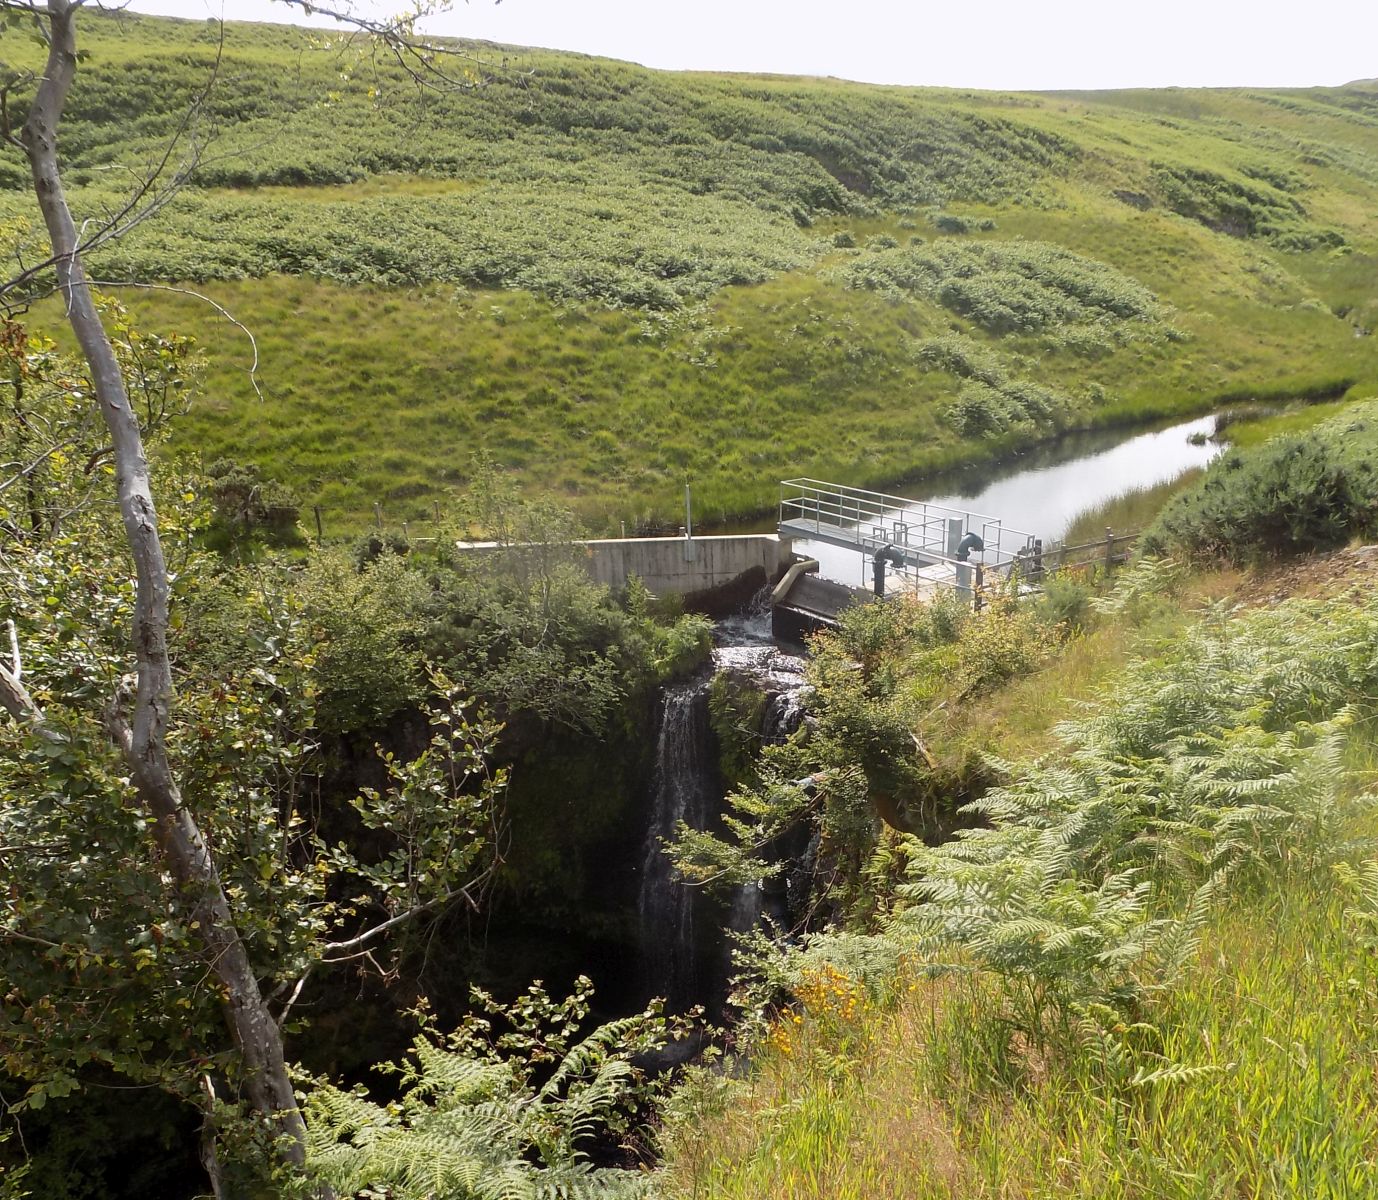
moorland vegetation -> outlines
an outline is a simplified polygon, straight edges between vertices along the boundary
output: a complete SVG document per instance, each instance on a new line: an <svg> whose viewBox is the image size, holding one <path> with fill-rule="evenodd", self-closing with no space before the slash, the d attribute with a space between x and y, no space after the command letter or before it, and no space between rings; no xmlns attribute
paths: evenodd
<svg viewBox="0 0 1378 1200"><path fill-rule="evenodd" d="M155 523L118 520L103 491L131 478L91 412L97 373L40 331L55 312L36 287L30 326L4 324L1 457L0 610L9 640L1 736L0 1196L88 1197L195 1189L204 1173L223 1194L469 1197L1368 1194L1372 1189L1373 932L1378 895L1370 795L1378 621L1370 589L1334 595L1349 567L1364 584L1372 555L1350 552L1320 598L1283 600L1268 567L1371 534L1378 511L1373 354L1374 90L1011 96L863 88L829 81L666 76L567 55L512 52L474 75L485 86L422 109L386 66L279 32L98 15L63 146L78 209L97 220L191 110L207 137L158 212L89 258L131 301L99 310L138 435L159 444L166 671L150 753L184 788L171 815L155 809L126 722L129 625L145 684L148 578L130 583L126 553ZM629 808L646 776L651 697L706 659L708 624L660 607L634 582L614 596L578 569L572 503L596 523L657 521L664 489L692 474L723 517L760 503L761 479L804 458L852 481L1004 452L1062 429L1266 397L1331 397L1325 411L1281 407L1262 434L1169 500L1120 578L1067 574L986 594L979 613L955 598L858 606L812 644L807 721L767 747L760 694L719 682L707 698L730 794L721 828L680 831L671 852L686 880L719 891L794 869L805 921L740 939L733 1030L694 1038L709 1060L667 1089L648 1080L646 1057L691 1034L657 1005L597 1027L580 954L626 954L630 906L603 866L640 850ZM216 891L274 1041L300 1065L301 1136L258 1101L204 922ZM441 498L435 539L309 547L292 521L300 501L415 503ZM263 335L260 379L239 378L190 283ZM219 873L172 881L169 824L204 835ZM14 173L0 208L22 262L39 247ZM233 434L245 413L271 415L278 443ZM568 935L565 958L529 941L533 923ZM474 532L499 544L478 560L452 548ZM565 1000L532 980L537 959L568 987ZM185 106L214 64L222 76L201 107ZM806 867L776 851L802 839Z"/></svg>
<svg viewBox="0 0 1378 1200"><path fill-rule="evenodd" d="M208 358L207 385L173 440L179 451L245 465L325 511L327 533L357 533L379 503L394 522L422 517L465 479L472 450L483 447L526 482L560 495L596 531L655 526L673 514L683 482L693 480L704 517L735 517L769 503L774 479L799 471L854 483L889 484L921 470L998 456L1060 429L1147 419L1240 398L1358 394L1378 383L1372 281L1378 237L1378 94L1365 85L1300 92L1237 90L1030 95L868 87L833 80L669 74L577 55L473 45L473 90L422 96L402 72L349 43L270 26L215 25L92 12L83 25L88 50L62 137L78 217L109 213L181 124L215 68L217 81L194 118L184 184L151 220L91 254L96 275L113 281L192 286L225 306L258 341L188 294L144 288L122 292L144 329L195 335ZM11 229L24 230L23 176L11 162L0 176L0 211ZM4 35L4 58L19 64L34 52L14 33Z"/></svg>

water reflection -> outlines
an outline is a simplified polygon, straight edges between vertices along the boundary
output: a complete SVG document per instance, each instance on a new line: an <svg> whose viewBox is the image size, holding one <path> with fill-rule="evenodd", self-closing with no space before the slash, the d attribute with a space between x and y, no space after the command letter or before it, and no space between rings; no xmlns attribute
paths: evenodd
<svg viewBox="0 0 1378 1200"><path fill-rule="evenodd" d="M1216 418L1207 416L1127 437L1122 431L1073 436L1009 462L964 472L959 479L951 476L910 483L894 489L907 497L994 518L1050 543L1061 538L1079 514L1127 493L1165 483L1192 469L1206 466L1222 451L1218 443L1192 440L1195 435L1210 436ZM862 588L870 584L870 564L864 555L823 543L796 540L795 553L820 559L820 572L830 578Z"/></svg>

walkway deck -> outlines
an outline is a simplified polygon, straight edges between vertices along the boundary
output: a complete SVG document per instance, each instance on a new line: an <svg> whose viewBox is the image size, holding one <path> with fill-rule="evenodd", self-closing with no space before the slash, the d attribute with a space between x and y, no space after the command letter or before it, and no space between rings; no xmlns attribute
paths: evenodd
<svg viewBox="0 0 1378 1200"><path fill-rule="evenodd" d="M904 559L903 574L917 591L947 586L970 589L973 566L981 565L987 574L1007 574L1017 562L1033 551L1035 539L1032 535L1008 526L1001 519L896 496L805 478L782 481L778 523L780 536L818 541L854 551L870 557L890 546ZM966 562L957 558L959 544L968 533L975 533L984 542L984 551L974 551Z"/></svg>

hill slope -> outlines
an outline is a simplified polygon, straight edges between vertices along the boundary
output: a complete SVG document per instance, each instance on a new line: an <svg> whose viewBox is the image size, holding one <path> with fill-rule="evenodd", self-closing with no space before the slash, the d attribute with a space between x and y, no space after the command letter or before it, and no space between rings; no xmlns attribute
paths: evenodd
<svg viewBox="0 0 1378 1200"><path fill-rule="evenodd" d="M482 446L534 484L558 488L601 529L671 514L687 478L709 514L728 517L768 502L780 475L806 473L878 485L935 465L982 459L1067 428L1203 408L1227 396L1378 391L1378 205L1378 95L1365 88L1021 95L887 88L822 80L661 73L583 56L470 45L480 88L448 96L420 95L399 72L350 44L327 45L299 30L229 24L215 85L184 144L202 147L186 189L95 262L101 278L193 284L257 334L261 403L246 372L253 356L242 332L195 298L156 290L123 294L146 325L196 333L209 355L206 394L178 429L178 446L257 462L346 525L364 522L375 500L399 517L428 510ZM215 24L89 14L87 49L63 141L77 209L91 218L111 209L175 130L214 69L221 31ZM19 160L0 167L0 219L33 219ZM35 52L10 31L0 56L22 62Z"/></svg>

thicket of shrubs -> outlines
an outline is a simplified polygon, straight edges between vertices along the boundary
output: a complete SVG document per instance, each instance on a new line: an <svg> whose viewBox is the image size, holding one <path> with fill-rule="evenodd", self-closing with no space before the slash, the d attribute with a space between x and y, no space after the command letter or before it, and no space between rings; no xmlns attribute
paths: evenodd
<svg viewBox="0 0 1378 1200"><path fill-rule="evenodd" d="M1278 437L1254 451L1230 451L1210 469L1199 484L1171 500L1144 536L1143 547L1151 553L1181 553L1196 558L1219 558L1242 563L1283 554L1333 547L1378 529L1378 473L1372 458L1378 450L1378 403L1368 403L1300 435Z"/></svg>
<svg viewBox="0 0 1378 1200"><path fill-rule="evenodd" d="M1040 334L1090 326L1119 340L1165 332L1166 312L1150 290L1112 267L1045 242L965 242L941 241L932 245L880 251L859 257L843 269L843 277L851 287L932 300L994 334Z"/></svg>
<svg viewBox="0 0 1378 1200"><path fill-rule="evenodd" d="M809 262L821 247L799 232L820 216L939 206L948 201L1024 198L1078 156L1074 144L1056 135L948 98L811 83L656 74L639 67L536 51L497 60L491 47L463 47L482 89L425 95L392 61L372 61L357 47L326 50L304 32L229 25L217 85L198 113L214 145L188 166L191 185L169 209L99 260L103 272L142 279L237 278L279 272L393 286L446 281L665 309L729 283L750 283ZM83 26L84 61L63 124L66 167L79 220L118 211L125 197L116 189L158 158L215 71L220 49L201 26L93 13ZM0 215L16 214L27 187L21 161L0 162ZM364 194L343 196L247 194L247 188L334 188L353 184Z"/></svg>
<svg viewBox="0 0 1378 1200"><path fill-rule="evenodd" d="M1155 177L1169 208L1216 231L1236 237L1264 239L1281 249L1299 251L1344 245L1346 239L1339 231L1314 225L1296 194L1306 183L1298 173L1262 162L1245 171L1248 180L1230 178L1215 170L1177 165L1160 165Z"/></svg>
<svg viewBox="0 0 1378 1200"><path fill-rule="evenodd" d="M961 334L949 334L921 343L916 352L919 360L932 368L945 370L963 381L957 399L946 411L947 421L962 437L991 437L1014 432L1045 433L1061 426L1072 407L1071 397L1027 379L1011 378L994 352Z"/></svg>

